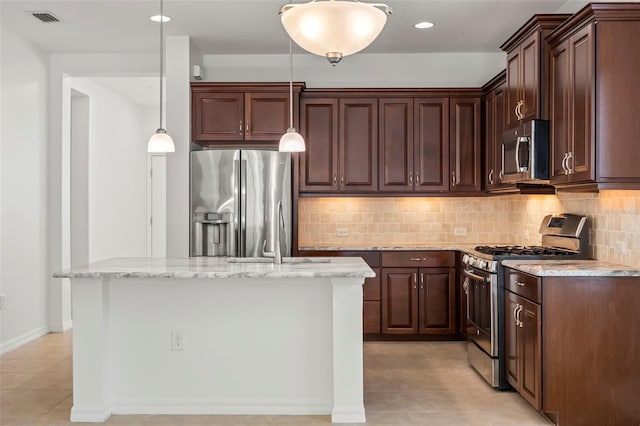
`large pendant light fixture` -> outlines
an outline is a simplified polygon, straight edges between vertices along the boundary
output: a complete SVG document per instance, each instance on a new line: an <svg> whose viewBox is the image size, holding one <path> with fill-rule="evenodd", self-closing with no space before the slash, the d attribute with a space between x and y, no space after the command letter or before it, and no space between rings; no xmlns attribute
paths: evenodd
<svg viewBox="0 0 640 426"><path fill-rule="evenodd" d="M301 134L298 133L294 127L293 118L293 105L294 101L293 96L293 66L292 43L291 38L289 41L289 58L290 80L290 97L289 101L290 105L290 125L285 134L281 138L279 144L279 152L302 152L306 150L304 139Z"/></svg>
<svg viewBox="0 0 640 426"><path fill-rule="evenodd" d="M174 152L175 148L173 140L163 127L163 85L164 63L164 33L163 29L164 21L169 19L163 15L163 0L160 0L160 15L159 17L160 31L160 102L159 127L151 137L148 142L147 151L151 153L159 153Z"/></svg>
<svg viewBox="0 0 640 426"><path fill-rule="evenodd" d="M280 11L282 24L289 35L300 47L314 54L326 57L331 64L335 66L344 56L354 54L365 48L375 40L382 30L387 20L387 15L393 13L388 5L380 3L364 3L359 1L331 0L318 1L313 0L307 3L299 4L285 4Z"/></svg>

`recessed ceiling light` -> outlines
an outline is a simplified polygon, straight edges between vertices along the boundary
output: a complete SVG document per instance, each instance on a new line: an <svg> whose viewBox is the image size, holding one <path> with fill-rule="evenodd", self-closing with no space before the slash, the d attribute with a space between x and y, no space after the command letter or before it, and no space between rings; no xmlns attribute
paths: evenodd
<svg viewBox="0 0 640 426"><path fill-rule="evenodd" d="M423 22L416 23L414 26L415 28L420 29L427 29L433 27L435 24L431 22L425 21L421 21Z"/></svg>
<svg viewBox="0 0 640 426"><path fill-rule="evenodd" d="M149 18L151 21L159 23L160 22L168 22L172 19L171 18L165 15L154 15Z"/></svg>

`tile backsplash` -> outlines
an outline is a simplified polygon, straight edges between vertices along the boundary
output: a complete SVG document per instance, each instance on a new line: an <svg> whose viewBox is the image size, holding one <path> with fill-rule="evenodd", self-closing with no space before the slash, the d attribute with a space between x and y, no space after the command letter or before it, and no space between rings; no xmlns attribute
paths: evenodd
<svg viewBox="0 0 640 426"><path fill-rule="evenodd" d="M568 212L588 215L590 228L588 238L590 257L640 267L640 191L603 191L599 193L560 193L556 195L513 195L493 197L464 198L442 197L368 198L360 197L338 198L300 198L299 203L299 246L335 246L348 247L424 245L450 243L479 243L540 244L538 228L544 215L556 212Z"/></svg>

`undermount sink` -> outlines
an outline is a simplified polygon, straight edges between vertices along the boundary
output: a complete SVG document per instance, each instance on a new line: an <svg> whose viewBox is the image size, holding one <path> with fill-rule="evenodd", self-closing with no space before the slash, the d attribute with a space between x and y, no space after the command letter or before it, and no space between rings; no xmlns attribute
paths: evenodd
<svg viewBox="0 0 640 426"><path fill-rule="evenodd" d="M293 264L316 263L330 263L332 259L324 257L285 257L281 260L283 264ZM272 263L274 262L273 258L265 257L236 257L234 258L229 258L227 263Z"/></svg>

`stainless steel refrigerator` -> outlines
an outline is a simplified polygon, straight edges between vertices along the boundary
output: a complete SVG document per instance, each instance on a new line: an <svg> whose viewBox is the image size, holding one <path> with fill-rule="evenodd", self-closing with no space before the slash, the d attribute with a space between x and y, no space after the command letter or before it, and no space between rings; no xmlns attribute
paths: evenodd
<svg viewBox="0 0 640 426"><path fill-rule="evenodd" d="M291 154L265 150L204 150L191 152L190 171L191 234L190 243L190 256L201 256L262 257L264 252L275 252L275 233L280 232L282 256L291 256L292 235L291 214L292 199L291 182ZM277 202L282 202L284 221L277 220Z"/></svg>

